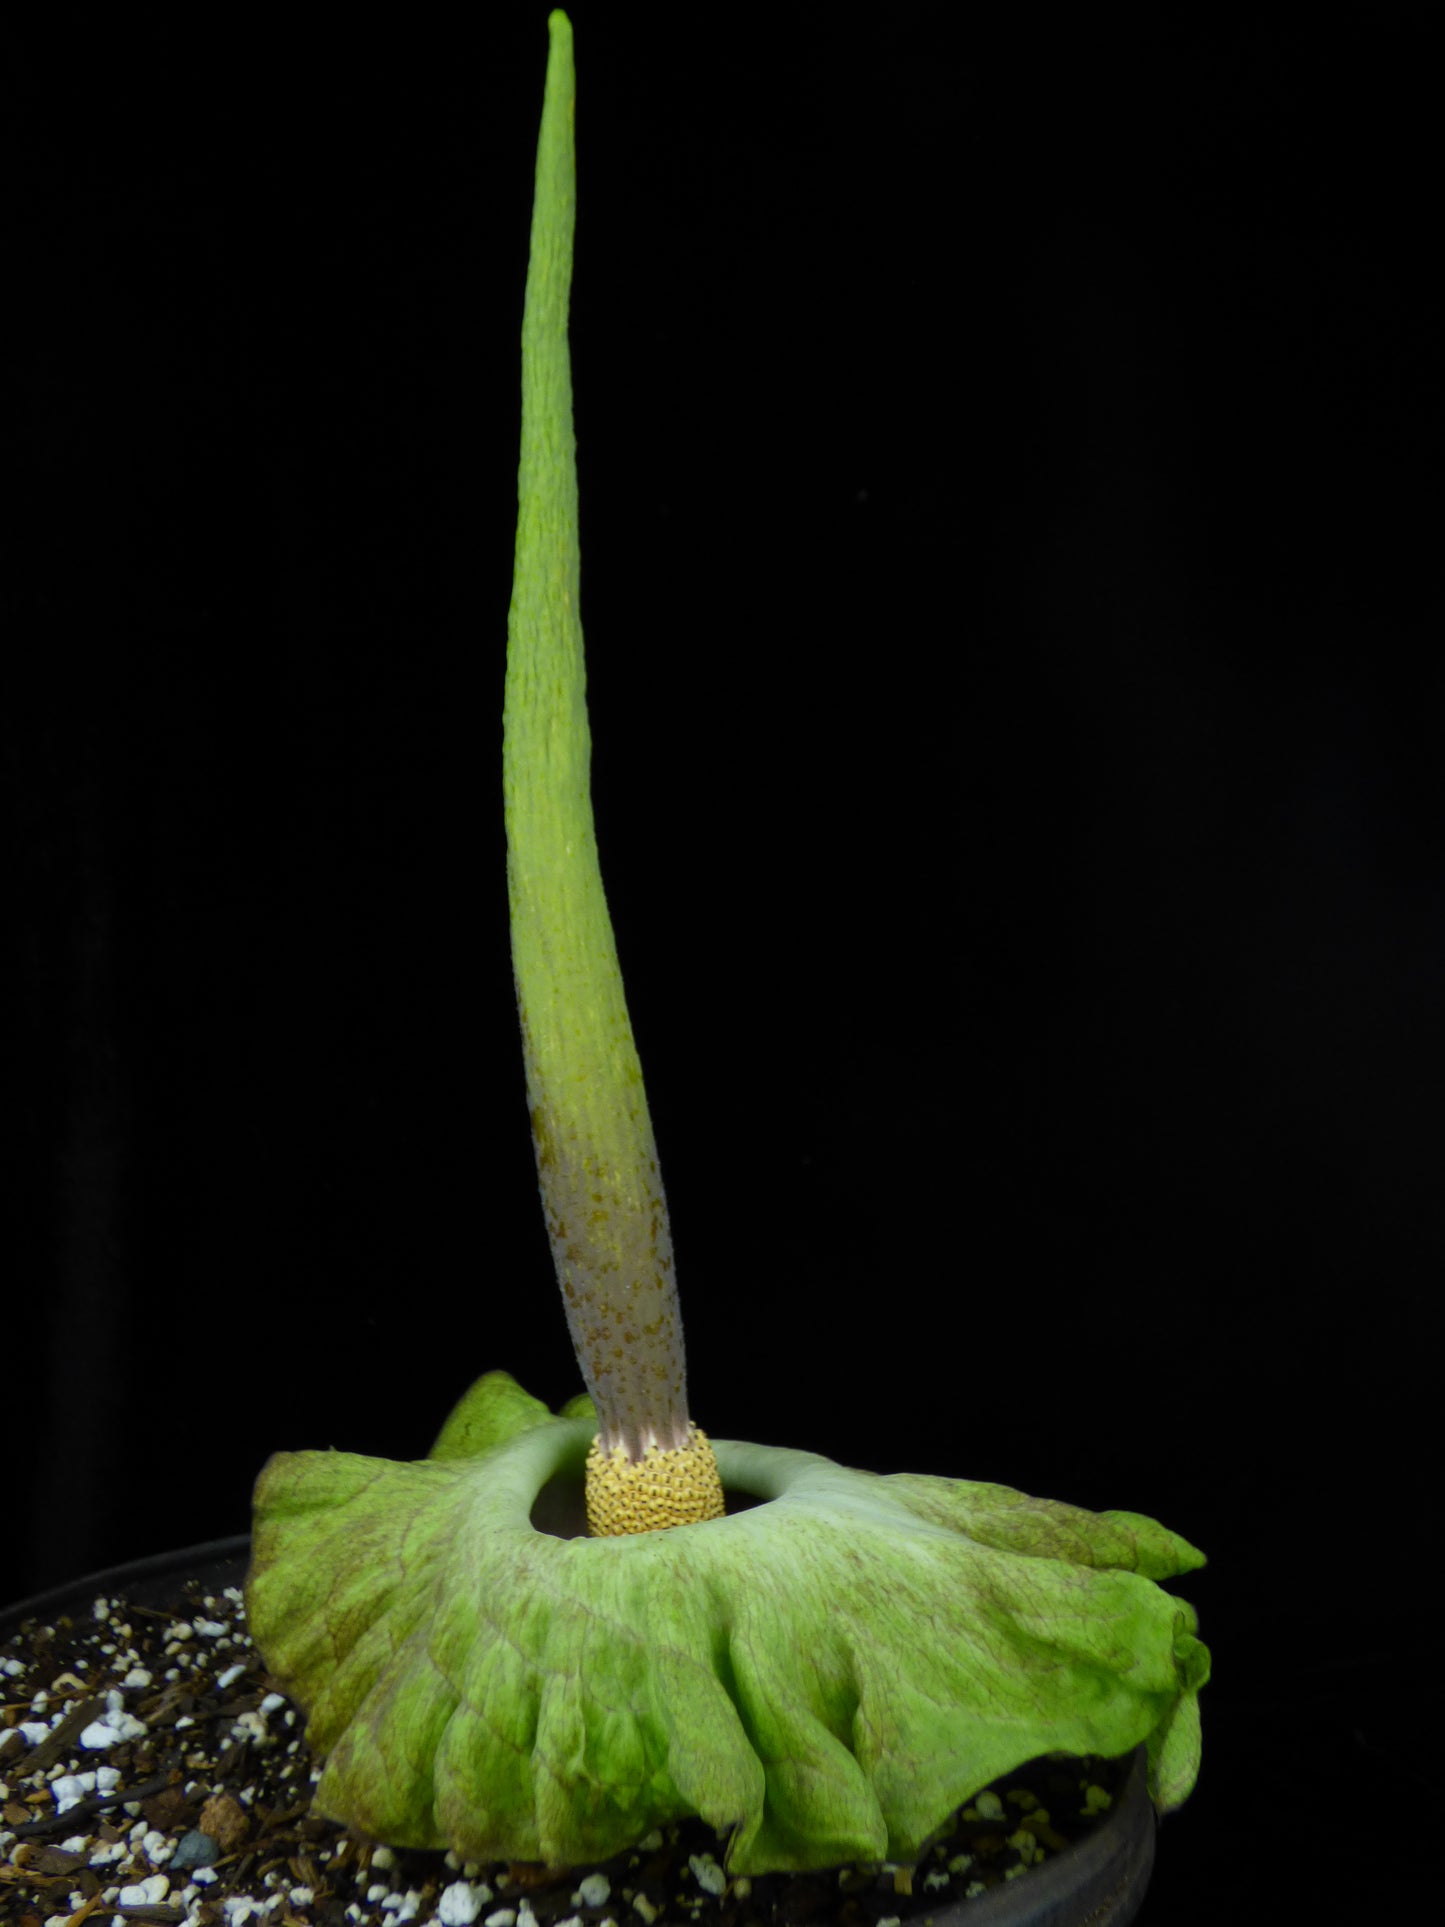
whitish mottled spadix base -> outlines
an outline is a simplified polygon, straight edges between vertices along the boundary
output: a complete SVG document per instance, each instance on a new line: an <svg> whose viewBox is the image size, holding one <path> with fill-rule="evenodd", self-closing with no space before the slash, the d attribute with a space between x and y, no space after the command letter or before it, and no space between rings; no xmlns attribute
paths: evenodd
<svg viewBox="0 0 1445 1927"><path fill-rule="evenodd" d="M553 1416L504 1373L490 1373L468 1392L426 1462L397 1463L333 1451L276 1455L258 1480L247 1614L270 1669L307 1710L309 1742L327 1758L316 1809L389 1844L454 1849L464 1860L531 1859L563 1867L621 1852L658 1824L695 1814L726 1834L732 1872L793 1871L861 1859L911 1861L956 1806L999 1775L1048 1750L1116 1756L1148 1740L1154 1800L1164 1811L1192 1788L1200 1755L1197 1698L1210 1664L1190 1607L1152 1583L1203 1564L1201 1554L1154 1521L1124 1512L1095 1514L1000 1487L927 1476L866 1474L805 1453L715 1440L723 1486L766 1501L721 1519L623 1537L562 1539L536 1530L528 1515L548 1480L581 1477L595 1421Z"/></svg>

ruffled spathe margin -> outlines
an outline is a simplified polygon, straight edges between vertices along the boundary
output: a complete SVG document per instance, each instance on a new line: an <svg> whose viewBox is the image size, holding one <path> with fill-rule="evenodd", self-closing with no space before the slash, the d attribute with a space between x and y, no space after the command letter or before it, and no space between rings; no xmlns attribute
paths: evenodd
<svg viewBox="0 0 1445 1927"><path fill-rule="evenodd" d="M1149 1742L1152 1793L1162 1811L1186 1798L1199 1767L1198 1695L1210 1663L1191 1608L1153 1583L1204 1563L1188 1543L1138 1514L1088 1512L991 1484L855 1471L808 1453L714 1440L724 1487L764 1501L722 1519L619 1539L559 1538L533 1527L531 1509L548 1481L580 1479L595 1420L552 1416L504 1373L489 1373L461 1401L428 1460L404 1464L333 1451L275 1455L258 1480L247 1616L269 1669L308 1712L308 1742L327 1761L315 1798L317 1811L391 1845L453 1849L463 1860L528 1859L561 1868L619 1853L657 1825L695 1813L729 1838L730 1872L793 1871L857 1860L912 1861L955 1808L998 1776L1047 1751L1113 1756Z"/></svg>

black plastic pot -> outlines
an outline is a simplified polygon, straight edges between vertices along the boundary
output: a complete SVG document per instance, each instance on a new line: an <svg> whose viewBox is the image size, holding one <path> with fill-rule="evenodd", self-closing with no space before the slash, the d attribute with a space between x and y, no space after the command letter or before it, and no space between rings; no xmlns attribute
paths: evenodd
<svg viewBox="0 0 1445 1927"><path fill-rule="evenodd" d="M933 1927L1121 1927L1134 1919L1143 1900L1155 1856L1155 1815L1147 1790L1145 1748L1136 1751L1125 1785L1106 1816L1090 1834L1022 1878L1005 1883L978 1899L953 1903L926 1915ZM243 1536L206 1542L110 1568L48 1590L0 1610L0 1638L9 1635L24 1619L85 1608L97 1592L124 1596L136 1604L164 1610L180 1602L184 1582L193 1577L211 1591L242 1584L249 1560L249 1539Z"/></svg>

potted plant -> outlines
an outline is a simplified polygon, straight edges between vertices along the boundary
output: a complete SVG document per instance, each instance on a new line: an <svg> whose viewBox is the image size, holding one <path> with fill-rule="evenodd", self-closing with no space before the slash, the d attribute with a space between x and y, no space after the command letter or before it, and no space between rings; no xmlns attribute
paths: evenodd
<svg viewBox="0 0 1445 1927"><path fill-rule="evenodd" d="M558 1279L586 1392L553 1413L500 1370L481 1377L447 1419L426 1462L403 1465L335 1451L277 1454L258 1479L247 1609L270 1668L309 1712L311 1742L326 1759L318 1807L380 1840L565 1866L619 1849L667 1819L696 1813L727 1837L730 1870L805 1869L858 1858L907 1862L970 1794L1021 1761L1049 1751L1117 1755L1147 1745L1151 1795L1161 1811L1185 1799L1199 1767L1198 1693L1209 1663L1189 1607L1153 1583L1202 1565L1201 1554L1156 1522L1127 1512L1092 1513L990 1484L851 1470L810 1454L733 1441L710 1442L687 1410L682 1329L664 1193L600 875L590 798L567 316L574 212L574 68L568 19L552 14L523 331L523 419L515 577L509 624L504 763L513 954L537 1170ZM580 1485L590 1529L584 1537L537 1529L538 1508L562 1510Z"/></svg>
<svg viewBox="0 0 1445 1927"><path fill-rule="evenodd" d="M990 1783L1041 1758L1137 1759L1118 1810L1132 1813L1127 1879L1114 1866L1112 1898L1075 1877L1076 1917L1127 1919L1137 1907L1152 1850L1152 1816L1185 1800L1199 1769L1198 1697L1210 1664L1190 1607L1157 1584L1204 1563L1195 1548L1153 1520L1128 1512L1093 1513L993 1484L845 1467L810 1453L707 1436L691 1417L666 1202L598 864L590 791L567 316L574 212L574 71L570 23L552 14L523 327L523 405L518 527L507 658L504 776L513 957L537 1172L557 1276L585 1391L554 1412L502 1370L487 1371L452 1410L426 1460L402 1464L334 1450L276 1453L257 1481L245 1616L270 1676L303 1711L320 1770L313 1811L369 1842L562 1872L628 1853L663 1828L694 1821L716 1832L724 1882L888 1866L899 1883Z"/></svg>

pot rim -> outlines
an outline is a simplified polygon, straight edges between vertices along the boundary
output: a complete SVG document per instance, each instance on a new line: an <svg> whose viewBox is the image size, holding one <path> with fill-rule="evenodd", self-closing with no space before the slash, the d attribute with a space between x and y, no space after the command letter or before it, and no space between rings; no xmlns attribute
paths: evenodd
<svg viewBox="0 0 1445 1927"><path fill-rule="evenodd" d="M15 1631L25 1619L72 1606L88 1594L135 1589L136 1584L187 1576L198 1566L227 1564L237 1559L249 1559L250 1533L201 1542L123 1562L57 1584L0 1608L0 1637Z"/></svg>

